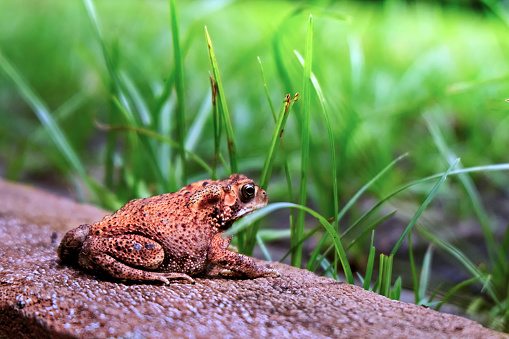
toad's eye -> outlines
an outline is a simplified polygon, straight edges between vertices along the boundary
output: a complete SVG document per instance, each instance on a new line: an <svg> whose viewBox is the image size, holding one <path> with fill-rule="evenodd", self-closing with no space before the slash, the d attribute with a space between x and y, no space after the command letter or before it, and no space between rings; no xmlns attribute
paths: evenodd
<svg viewBox="0 0 509 339"><path fill-rule="evenodd" d="M255 194L255 188L254 184L250 183L249 183L242 186L241 191L241 200L244 202L246 202L253 198Z"/></svg>

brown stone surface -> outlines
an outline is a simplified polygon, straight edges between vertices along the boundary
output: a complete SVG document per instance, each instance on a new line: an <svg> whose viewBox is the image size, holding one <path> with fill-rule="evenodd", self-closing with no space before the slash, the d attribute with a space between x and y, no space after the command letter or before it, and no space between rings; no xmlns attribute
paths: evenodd
<svg viewBox="0 0 509 339"><path fill-rule="evenodd" d="M106 212L90 206L85 206L24 186L7 183L0 180L0 338L9 337L95 337L151 338L172 337L196 338L233 337L297 337L301 338L350 337L394 338L399 337L509 338L508 335L490 330L471 320L392 300L353 286L316 276L310 272L275 263L282 277L247 280L196 278L196 285L176 283L167 286L146 284L126 284L105 280L99 280L91 274L59 265L55 251L63 232L81 223L97 221Z"/></svg>

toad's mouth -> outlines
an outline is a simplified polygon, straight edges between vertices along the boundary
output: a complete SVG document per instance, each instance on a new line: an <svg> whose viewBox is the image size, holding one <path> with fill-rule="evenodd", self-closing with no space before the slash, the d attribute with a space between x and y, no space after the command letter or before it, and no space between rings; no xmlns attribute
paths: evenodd
<svg viewBox="0 0 509 339"><path fill-rule="evenodd" d="M268 204L265 202L254 205L247 208L243 208L239 210L236 214L236 219L239 219L261 208L266 206Z"/></svg>
<svg viewBox="0 0 509 339"><path fill-rule="evenodd" d="M243 210L239 210L236 215L236 218L239 219L253 212L255 210L249 209L241 209Z"/></svg>

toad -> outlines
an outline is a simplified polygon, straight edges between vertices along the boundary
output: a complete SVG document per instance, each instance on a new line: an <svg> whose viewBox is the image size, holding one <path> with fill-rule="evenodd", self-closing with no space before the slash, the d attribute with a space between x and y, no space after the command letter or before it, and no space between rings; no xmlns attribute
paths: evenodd
<svg viewBox="0 0 509 339"><path fill-rule="evenodd" d="M232 237L223 237L222 233L231 226L234 221L257 209L267 205L268 199L265 191L256 185L254 181L241 174L234 174L226 179L217 181L207 180L199 181L188 185L176 192L130 201L115 213L92 225L85 224L67 232L63 238L57 251L62 263L76 264L86 269L105 273L115 278L138 282L151 281L169 284L170 280L181 279L194 283L192 276L205 272L212 267L218 268L221 275L239 276L243 275L252 278L267 276L279 276L278 272L269 266L258 266L250 257L227 250Z"/></svg>

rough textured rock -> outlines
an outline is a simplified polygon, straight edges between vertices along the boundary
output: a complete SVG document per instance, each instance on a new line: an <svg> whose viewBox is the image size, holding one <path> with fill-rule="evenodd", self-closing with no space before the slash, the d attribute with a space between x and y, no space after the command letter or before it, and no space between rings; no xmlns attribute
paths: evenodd
<svg viewBox="0 0 509 339"><path fill-rule="evenodd" d="M55 252L58 242L65 231L81 223L97 221L107 212L93 207L76 204L68 200L24 186L8 183L0 180L0 338L7 337L96 337L150 338L171 337L198 338L223 337L314 337L427 337L488 338L509 338L506 334L489 330L471 320L388 299L354 286L319 277L307 271L280 264L274 264L281 274L280 278L260 278L252 280L216 279L197 279L196 285L175 283L168 286L145 284L127 284L98 279L94 276L59 264Z"/></svg>

